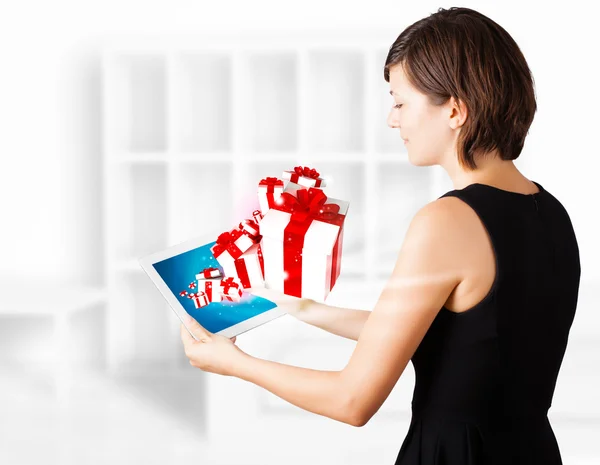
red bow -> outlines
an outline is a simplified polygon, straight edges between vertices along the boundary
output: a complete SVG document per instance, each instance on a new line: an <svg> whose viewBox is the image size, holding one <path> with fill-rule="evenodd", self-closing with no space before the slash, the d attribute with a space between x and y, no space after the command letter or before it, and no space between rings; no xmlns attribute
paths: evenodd
<svg viewBox="0 0 600 465"><path fill-rule="evenodd" d="M229 277L223 280L222 280L220 284L224 289L223 288L223 293L227 294L229 290L230 287L238 288L240 287L239 283L235 281L233 277Z"/></svg>
<svg viewBox="0 0 600 465"><path fill-rule="evenodd" d="M243 252L234 242L242 235L242 232L236 229L232 229L234 230L224 232L217 237L216 243L211 249L214 256L217 257L226 250L227 250L234 259L239 257Z"/></svg>
<svg viewBox="0 0 600 465"><path fill-rule="evenodd" d="M315 188L310 188L306 189L298 189L295 196L288 192L284 192L281 197L281 203L275 208L290 213L292 213L290 221L303 221L310 217L314 219L329 221L335 220L341 206L334 204L326 204L327 197L321 189Z"/></svg>
<svg viewBox="0 0 600 465"><path fill-rule="evenodd" d="M232 231L228 231L221 233L218 237L216 242L219 244L225 245L228 243L236 239L234 239Z"/></svg>
<svg viewBox="0 0 600 465"><path fill-rule="evenodd" d="M205 278L211 278L211 272L216 270L220 272L217 267L209 267L211 268L206 268L200 272L203 274Z"/></svg>
<svg viewBox="0 0 600 465"><path fill-rule="evenodd" d="M298 166L294 167L294 172L300 176L306 177L314 179L318 179L319 178L319 174L313 167L312 169L308 167L307 167Z"/></svg>
<svg viewBox="0 0 600 465"><path fill-rule="evenodd" d="M269 186L282 185L283 185L283 181L276 177L267 177L263 179L262 179L259 184L265 184Z"/></svg>

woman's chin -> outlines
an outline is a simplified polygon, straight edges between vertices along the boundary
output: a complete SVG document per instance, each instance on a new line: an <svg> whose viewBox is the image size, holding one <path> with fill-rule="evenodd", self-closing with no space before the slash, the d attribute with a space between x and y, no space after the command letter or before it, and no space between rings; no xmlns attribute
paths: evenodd
<svg viewBox="0 0 600 465"><path fill-rule="evenodd" d="M412 165L417 166L430 166L431 164L427 159L423 159L413 155L411 157L411 151L407 149L407 156L408 160Z"/></svg>

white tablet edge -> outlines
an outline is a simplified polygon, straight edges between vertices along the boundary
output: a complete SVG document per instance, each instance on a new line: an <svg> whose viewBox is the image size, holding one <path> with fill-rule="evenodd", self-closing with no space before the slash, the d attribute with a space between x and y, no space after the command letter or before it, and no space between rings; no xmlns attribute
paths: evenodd
<svg viewBox="0 0 600 465"><path fill-rule="evenodd" d="M216 241L220 232L215 232L193 238L160 251L139 258L138 261L142 268L156 286L192 337L198 341L198 339L185 323L185 316L190 316L164 281L155 269L154 264L161 261ZM223 329L215 333L230 338L238 335L288 313L279 307L275 307L246 320Z"/></svg>

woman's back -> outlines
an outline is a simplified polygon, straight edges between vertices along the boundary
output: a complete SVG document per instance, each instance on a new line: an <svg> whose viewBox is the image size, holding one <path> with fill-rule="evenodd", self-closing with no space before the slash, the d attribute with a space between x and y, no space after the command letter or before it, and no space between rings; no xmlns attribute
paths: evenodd
<svg viewBox="0 0 600 465"><path fill-rule="evenodd" d="M579 249L569 216L559 201L538 183L539 192L533 195L507 191L488 185L476 183L447 193L441 197L457 197L475 211L489 235L496 261L495 279L487 296L468 310L456 313L443 306L412 358L416 379L412 403L413 417L406 437L398 455L396 464L501 464L561 464L560 452L547 416L576 308L580 275Z"/></svg>

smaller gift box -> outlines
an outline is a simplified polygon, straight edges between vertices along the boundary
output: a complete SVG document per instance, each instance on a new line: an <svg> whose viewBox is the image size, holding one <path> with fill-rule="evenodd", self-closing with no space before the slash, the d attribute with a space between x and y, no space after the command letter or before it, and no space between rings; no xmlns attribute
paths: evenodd
<svg viewBox="0 0 600 465"><path fill-rule="evenodd" d="M259 227L254 219L245 219L239 223L237 228L229 232L229 236L225 236L221 235L211 250L223 269L226 277L233 277L239 280L241 284L244 288L257 287L262 287L264 284L263 272L264 274L264 263L262 259L262 254L259 243L261 239L259 232ZM248 239L251 243L250 247L244 248L243 253L239 247L235 248L231 243L235 241L239 244L239 238L243 236Z"/></svg>
<svg viewBox="0 0 600 465"><path fill-rule="evenodd" d="M256 220L252 219L244 219L238 224L237 229L241 230L248 236L256 243L260 240L260 232L259 226Z"/></svg>
<svg viewBox="0 0 600 465"><path fill-rule="evenodd" d="M219 269L212 267L210 268L206 268L196 275L198 286L198 292L203 291L207 296L209 302L218 302L222 301L219 285L223 277Z"/></svg>
<svg viewBox="0 0 600 465"><path fill-rule="evenodd" d="M254 210L252 214L254 220L258 225L264 216L260 210Z"/></svg>
<svg viewBox="0 0 600 465"><path fill-rule="evenodd" d="M320 177L320 173L313 168L297 166L292 170L283 171L282 178L291 182L308 188L311 187L322 188L326 186L326 180Z"/></svg>
<svg viewBox="0 0 600 465"><path fill-rule="evenodd" d="M273 177L266 177L259 182L257 191L260 208L263 215L274 205L275 205L283 192L284 186L283 180Z"/></svg>
<svg viewBox="0 0 600 465"><path fill-rule="evenodd" d="M224 301L235 301L237 302L241 300L243 293L242 286L239 281L232 277L227 278L222 280L220 284L221 288L221 293Z"/></svg>
<svg viewBox="0 0 600 465"><path fill-rule="evenodd" d="M211 247L211 251L220 264L223 265L221 257L228 262L238 258L253 245L261 239L250 234L244 230L238 228L234 228L219 235L216 241L216 244ZM226 269L224 269L226 275L228 274Z"/></svg>
<svg viewBox="0 0 600 465"><path fill-rule="evenodd" d="M208 267L210 268L206 268L199 274L201 274L207 279L221 277L221 272L218 268L214 267Z"/></svg>
<svg viewBox="0 0 600 465"><path fill-rule="evenodd" d="M209 300L208 295L204 291L200 291L191 294L187 297L194 301L195 308L201 308L208 305L210 303Z"/></svg>
<svg viewBox="0 0 600 465"><path fill-rule="evenodd" d="M262 251L260 243L257 243L249 249L239 258L234 261L235 272L227 276L232 276L239 280L243 288L247 288L264 287L264 263L262 255Z"/></svg>

